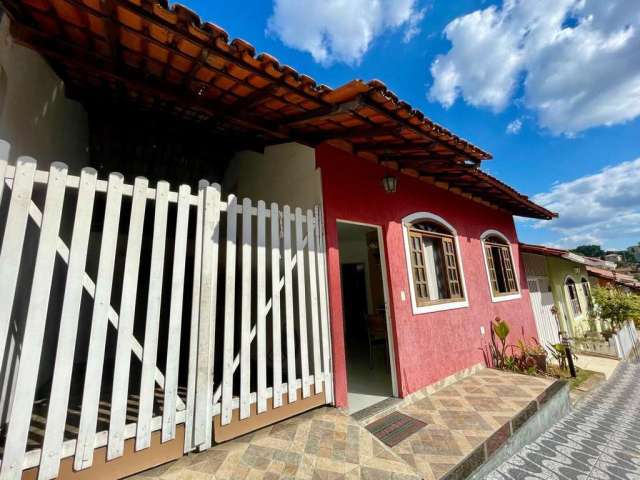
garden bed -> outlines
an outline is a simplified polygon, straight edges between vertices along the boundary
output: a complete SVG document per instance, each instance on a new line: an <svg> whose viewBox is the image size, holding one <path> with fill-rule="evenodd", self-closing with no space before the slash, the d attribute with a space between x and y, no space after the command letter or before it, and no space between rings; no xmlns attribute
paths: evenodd
<svg viewBox="0 0 640 480"><path fill-rule="evenodd" d="M563 343L541 346L535 338L528 340L524 338L517 339L516 343L510 343L510 328L507 322L497 317L491 325L491 338L487 350L487 360L492 363L494 368L532 376L567 380L572 390L578 389L583 385L589 384L589 379L602 375L597 372L576 367L576 377L572 377L569 368L569 354L573 360L577 360L576 354ZM600 382L590 382L596 384Z"/></svg>

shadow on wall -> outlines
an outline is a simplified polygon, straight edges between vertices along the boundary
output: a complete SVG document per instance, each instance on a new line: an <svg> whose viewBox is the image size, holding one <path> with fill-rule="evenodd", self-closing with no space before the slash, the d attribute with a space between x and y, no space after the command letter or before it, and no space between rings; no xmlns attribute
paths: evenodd
<svg viewBox="0 0 640 480"><path fill-rule="evenodd" d="M86 112L80 103L65 98L64 84L47 63L38 53L16 43L10 35L10 18L4 14L0 22L0 125L0 137L11 144L11 159L24 154L37 158L40 169L46 169L53 161L62 161L72 169L77 171L88 163L88 121Z"/></svg>

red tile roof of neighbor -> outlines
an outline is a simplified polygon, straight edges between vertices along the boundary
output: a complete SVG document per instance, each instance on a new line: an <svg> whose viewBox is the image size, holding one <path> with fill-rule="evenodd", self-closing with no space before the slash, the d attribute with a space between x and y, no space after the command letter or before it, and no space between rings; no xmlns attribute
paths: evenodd
<svg viewBox="0 0 640 480"><path fill-rule="evenodd" d="M535 254L562 257L570 252L569 251L546 246L542 245L536 245L532 244L520 243L520 251L524 253L530 253Z"/></svg>
<svg viewBox="0 0 640 480"><path fill-rule="evenodd" d="M587 270L590 275L606 279L625 286L638 290L640 290L640 281L636 280L633 276L600 268L588 264L599 259L593 259L589 257L585 257L566 250L540 245L520 243L520 252L548 256L560 257L578 263L584 264Z"/></svg>
<svg viewBox="0 0 640 480"><path fill-rule="evenodd" d="M556 215L479 169L481 162L491 158L490 154L427 118L423 113L400 99L380 81L353 80L335 89L321 84L264 53L257 55L253 46L241 39L231 40L222 28L202 20L196 13L181 5L169 6L165 0L1 0L12 18L12 33L16 40L40 52L64 80L68 95L85 102L108 99L121 103L131 103L150 110L160 110L203 125L229 141L246 145L248 138L263 145L292 140L312 146L325 142L491 206L525 217L549 219Z"/></svg>
<svg viewBox="0 0 640 480"><path fill-rule="evenodd" d="M591 266L587 266L587 270L589 274L597 277L612 281L619 284L629 287L636 290L640 290L640 281L636 280L633 276L620 273Z"/></svg>

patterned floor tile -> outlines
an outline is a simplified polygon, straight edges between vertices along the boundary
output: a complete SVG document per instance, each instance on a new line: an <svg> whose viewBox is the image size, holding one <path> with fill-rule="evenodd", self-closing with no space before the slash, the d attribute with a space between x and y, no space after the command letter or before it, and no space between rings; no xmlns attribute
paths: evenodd
<svg viewBox="0 0 640 480"><path fill-rule="evenodd" d="M183 478L196 480L259 479L324 479L328 480L354 478L416 480L420 478L414 469L374 437L352 418L339 410L327 407L314 410L234 440L216 446L203 453L190 454L167 466L159 467L135 478L170 480Z"/></svg>
<svg viewBox="0 0 640 480"><path fill-rule="evenodd" d="M431 394L409 403L402 404L398 408L401 412L424 421L428 425L391 449L404 460L417 469L424 478L435 479L441 478L510 420L549 386L552 381L543 379L485 369Z"/></svg>
<svg viewBox="0 0 640 480"><path fill-rule="evenodd" d="M438 480L452 470L548 387L552 381L485 369L436 391L420 392L394 408L398 411L428 424L392 448L385 446L353 418L334 408L320 408L214 447L205 452L185 456L167 467L163 466L132 478L167 480L183 478L196 480L237 479L297 479L301 480L340 479ZM550 437L548 441L569 448L599 429L608 419L597 417L588 426L568 425L571 436L563 441ZM623 428L632 428L632 421L620 421ZM540 472L531 471L531 478L540 478ZM588 455L589 449L585 446L580 454ZM620 444L627 441L626 437L620 439Z"/></svg>

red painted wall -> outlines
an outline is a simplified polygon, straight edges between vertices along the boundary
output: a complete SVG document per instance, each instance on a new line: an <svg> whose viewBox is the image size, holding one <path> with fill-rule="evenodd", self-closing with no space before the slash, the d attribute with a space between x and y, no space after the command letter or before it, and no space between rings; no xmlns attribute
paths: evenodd
<svg viewBox="0 0 640 480"><path fill-rule="evenodd" d="M512 326L512 342L524 333L527 338L537 335L524 272L519 253L517 237L512 216L477 203L406 175L399 174L397 192L389 195L382 189L381 180L388 170L375 164L324 144L316 150L316 161L321 170L328 255L329 286L336 399L337 406L347 406L347 385L337 228L336 219L349 220L378 225L383 228L388 272L388 280L399 395L404 396L463 369L483 361L482 345L489 339L489 324L498 315ZM440 216L452 225L458 233L469 307L440 312L412 315L409 284L401 222L405 216L419 211L430 212ZM522 299L492 303L481 244L479 238L488 228L500 231L511 241L513 254L518 267ZM485 326L486 334L483 339L480 332L480 326ZM406 301L401 300L401 291L405 292Z"/></svg>

